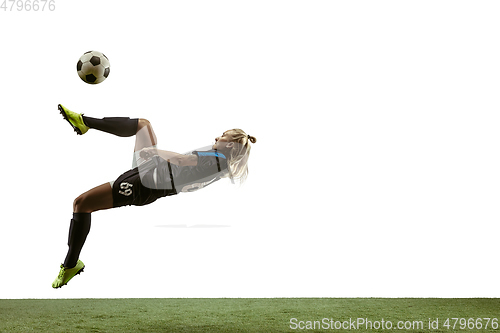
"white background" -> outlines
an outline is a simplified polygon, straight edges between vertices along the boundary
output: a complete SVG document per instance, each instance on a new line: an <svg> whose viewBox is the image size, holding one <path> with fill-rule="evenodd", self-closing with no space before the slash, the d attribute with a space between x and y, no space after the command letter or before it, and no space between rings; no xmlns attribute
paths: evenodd
<svg viewBox="0 0 500 333"><path fill-rule="evenodd" d="M499 3L495 1L82 1L56 0L56 11L21 12L0 10L0 104L2 127L0 258L0 298L149 297L499 297L498 262L500 179L500 101ZM249 180L241 189L223 180L199 192L164 198L147 207L128 207L93 213L91 231L81 255L86 271L60 290L50 288L66 255L68 230L74 198L93 187L114 179L131 166L134 138L119 138L95 130L78 137L57 111L57 103L92 117L123 116L147 118L153 124L161 149L184 152L213 143L213 139L229 128L241 128L258 139L251 152ZM102 51L111 61L111 74L102 84L91 86L81 81L76 72L77 59L88 50Z"/></svg>

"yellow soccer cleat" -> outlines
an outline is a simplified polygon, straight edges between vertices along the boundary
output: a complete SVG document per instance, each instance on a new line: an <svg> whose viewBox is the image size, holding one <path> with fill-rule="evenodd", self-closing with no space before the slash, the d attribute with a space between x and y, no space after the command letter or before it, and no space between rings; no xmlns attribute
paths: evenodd
<svg viewBox="0 0 500 333"><path fill-rule="evenodd" d="M52 284L53 289L54 288L59 288L65 285L76 275L80 274L83 270L85 266L83 262L79 260L78 261L75 267L71 268L66 268L62 265L58 276L54 281Z"/></svg>
<svg viewBox="0 0 500 333"><path fill-rule="evenodd" d="M84 122L82 116L84 114L79 114L71 111L65 107L60 104L59 103L58 108L60 112L63 116L73 128L76 133L80 135L85 134L89 129L89 128Z"/></svg>

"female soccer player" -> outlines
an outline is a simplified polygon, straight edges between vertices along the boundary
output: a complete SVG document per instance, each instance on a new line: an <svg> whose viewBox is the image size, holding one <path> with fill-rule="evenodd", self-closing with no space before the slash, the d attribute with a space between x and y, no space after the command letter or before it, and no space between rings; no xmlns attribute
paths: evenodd
<svg viewBox="0 0 500 333"><path fill-rule="evenodd" d="M196 150L188 154L182 154L156 149L157 139L149 121L141 118L116 117L99 119L89 117L71 111L59 104L59 111L78 134L83 136L90 128L123 137L136 136L132 169L122 174L114 181L100 185L78 196L73 202L73 217L70 223L67 255L57 277L52 284L52 288L59 288L65 285L76 275L82 272L85 267L79 256L91 226L91 213L101 210L130 205L141 206L149 204L162 197L174 195L180 192L191 192L204 187L222 178L229 177L232 181L237 180L243 183L248 173L247 163L252 143L256 143L256 138L239 129L228 130L221 136L216 138L213 146Z"/></svg>

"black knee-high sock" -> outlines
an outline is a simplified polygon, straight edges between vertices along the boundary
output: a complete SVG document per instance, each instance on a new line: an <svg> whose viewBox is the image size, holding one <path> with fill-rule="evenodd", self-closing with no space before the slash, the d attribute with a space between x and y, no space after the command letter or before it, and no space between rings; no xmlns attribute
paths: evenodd
<svg viewBox="0 0 500 333"><path fill-rule="evenodd" d="M85 242L87 236L90 230L91 222L91 213L73 213L73 218L70 225L68 243L69 249L63 265L68 268L72 268L76 266L80 253Z"/></svg>
<svg viewBox="0 0 500 333"><path fill-rule="evenodd" d="M102 131L122 137L127 137L136 135L138 124L138 119L133 117L133 119L126 117L107 117L100 119L93 118L85 116L82 116L84 122L88 127Z"/></svg>

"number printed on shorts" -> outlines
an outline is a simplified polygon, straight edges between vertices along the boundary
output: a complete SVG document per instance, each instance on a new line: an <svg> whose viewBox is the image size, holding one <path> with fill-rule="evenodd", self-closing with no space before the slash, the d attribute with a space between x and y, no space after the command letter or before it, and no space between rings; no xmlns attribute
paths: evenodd
<svg viewBox="0 0 500 333"><path fill-rule="evenodd" d="M133 185L127 182L122 182L120 185L120 189L119 194L125 195L126 196L130 196L132 193L132 189L130 188L134 186Z"/></svg>

